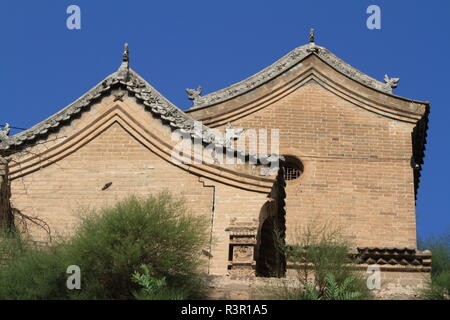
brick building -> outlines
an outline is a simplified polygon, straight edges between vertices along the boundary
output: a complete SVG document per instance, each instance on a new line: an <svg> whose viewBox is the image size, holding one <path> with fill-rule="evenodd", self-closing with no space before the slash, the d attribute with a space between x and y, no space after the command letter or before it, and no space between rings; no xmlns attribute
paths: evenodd
<svg viewBox="0 0 450 320"><path fill-rule="evenodd" d="M307 224L325 222L341 228L363 259L362 266L377 264L393 278L412 283L417 282L422 271L429 271L430 253L416 251L416 228L415 201L425 149L429 103L403 98L392 93L399 79L386 77L382 83L357 70L314 42L313 34L309 43L295 49L262 71L234 85L202 96L201 89L187 90L194 107L186 111L180 110L129 67L127 47L120 68L76 101L41 123L14 136L3 135L0 146L2 154L10 162L2 181L9 180L12 207L25 214L38 217L49 225L53 234L69 235L77 223L79 210L111 204L130 194L145 196L166 189L185 198L192 211L209 219L213 241L208 249L208 272L213 275L249 273L285 272L289 267L273 245L273 230L278 228L289 245L292 231ZM278 154L271 154L271 149L254 152L237 148L238 141L261 142L263 138L245 133L279 130L278 143L273 135L267 134L268 145L276 144ZM201 146L212 145L225 153L224 160L215 158L214 152L207 153L210 161L190 161L204 151L194 148L184 153L173 153L185 139L199 142ZM48 234L35 227L31 231L36 239L48 242ZM227 134L230 127L240 134L231 137Z"/></svg>

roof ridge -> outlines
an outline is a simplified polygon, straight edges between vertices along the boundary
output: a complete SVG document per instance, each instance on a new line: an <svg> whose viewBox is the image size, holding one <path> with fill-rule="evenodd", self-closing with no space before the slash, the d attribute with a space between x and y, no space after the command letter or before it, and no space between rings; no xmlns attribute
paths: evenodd
<svg viewBox="0 0 450 320"><path fill-rule="evenodd" d="M104 92L111 88L107 85L111 83L113 78L116 76L117 72L114 72L85 93L82 96L51 116L28 129L9 137L6 139L0 142L0 149L6 150L13 146L17 146L27 141L34 140L39 135L45 134L50 130L59 126L63 122L71 119L73 115L77 114L84 108L90 105L91 101L99 97Z"/></svg>
<svg viewBox="0 0 450 320"><path fill-rule="evenodd" d="M218 130L209 128L183 111L165 97L143 78L128 66L128 61L124 61L118 71L114 72L99 83L82 96L58 112L30 128L0 141L0 151L10 153L14 153L16 148L19 148L35 140L36 138L44 136L51 130L59 127L86 109L94 101L117 85L123 86L150 111L158 116L163 120L167 121L171 128L175 130L180 128L181 132L189 134L192 138L201 139L202 143L207 144L213 144L216 148L223 149L232 154L253 160L257 163L262 163L267 164L273 161L278 161L281 157L277 155L261 154L251 154L238 149L231 148L231 144L225 138Z"/></svg>
<svg viewBox="0 0 450 320"><path fill-rule="evenodd" d="M197 94L193 100L193 106L189 109L191 110L212 105L228 100L252 90L268 82L299 63L310 55L315 55L337 71L358 82L363 85L386 94L392 95L396 97L406 99L402 97L392 94L392 89L396 87L399 79L394 78L384 82L378 80L366 74L339 58L324 47L316 45L313 41L310 43L297 47L267 67L256 73L240 81L229 86L207 94L203 96Z"/></svg>

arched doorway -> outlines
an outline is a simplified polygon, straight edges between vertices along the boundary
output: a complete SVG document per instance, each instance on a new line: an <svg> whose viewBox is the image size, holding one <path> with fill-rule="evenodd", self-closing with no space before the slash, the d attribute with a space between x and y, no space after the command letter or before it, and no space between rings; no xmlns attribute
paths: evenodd
<svg viewBox="0 0 450 320"><path fill-rule="evenodd" d="M261 210L260 215L260 225L257 237L257 250L255 255L256 261L256 272L257 276L268 277L281 277L285 276L286 268L286 256L285 252L286 248L285 239L286 235L286 213L285 208L286 188L286 181L296 180L300 177L304 170L303 164L296 156L284 156L285 160L280 162L278 174L270 195L271 200L266 203Z"/></svg>
<svg viewBox="0 0 450 320"><path fill-rule="evenodd" d="M275 229L274 216L270 216L265 219L262 225L260 230L259 247L258 258L256 262L256 272L258 276L268 277L275 276L279 276L279 255L277 243L277 235Z"/></svg>

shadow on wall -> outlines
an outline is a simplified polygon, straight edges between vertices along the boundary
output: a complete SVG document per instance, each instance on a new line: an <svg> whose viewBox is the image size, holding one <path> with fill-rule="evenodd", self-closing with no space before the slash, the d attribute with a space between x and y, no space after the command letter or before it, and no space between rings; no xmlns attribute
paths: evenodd
<svg viewBox="0 0 450 320"><path fill-rule="evenodd" d="M259 220L259 224L255 254L256 268L256 275L262 277L284 277L286 272L285 238L286 228L285 210L286 186L286 181L298 179L304 171L303 163L297 157L289 155L284 155L285 160L281 162L277 177L272 189L269 200L264 204L260 211Z"/></svg>

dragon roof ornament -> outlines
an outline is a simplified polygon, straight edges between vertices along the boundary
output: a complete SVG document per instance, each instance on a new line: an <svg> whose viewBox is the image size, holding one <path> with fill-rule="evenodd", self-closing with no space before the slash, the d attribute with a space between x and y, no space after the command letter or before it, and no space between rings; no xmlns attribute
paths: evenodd
<svg viewBox="0 0 450 320"><path fill-rule="evenodd" d="M9 134L11 129L9 124L7 123L3 126L4 128L5 129L0 129L0 142L8 139L9 138Z"/></svg>
<svg viewBox="0 0 450 320"><path fill-rule="evenodd" d="M337 57L324 47L315 44L314 28L310 30L310 43L296 48L268 67L244 80L222 89L202 96L196 96L196 99L193 99L193 108L198 108L216 104L234 98L258 87L266 83L275 78L287 70L293 67L309 56L314 54L337 71L358 82L368 87L387 94L392 94L392 89L397 86L392 82L381 82L363 73Z"/></svg>
<svg viewBox="0 0 450 320"><path fill-rule="evenodd" d="M384 79L385 85L388 91L390 87L391 91L392 89L397 87L400 80L400 78L391 78L386 74L385 73Z"/></svg>
<svg viewBox="0 0 450 320"><path fill-rule="evenodd" d="M253 160L257 163L262 163L267 164L283 157L276 155L258 155L231 148L228 138L216 130L206 127L174 105L162 95L152 86L129 67L128 47L126 44L121 65L117 71L107 77L84 95L71 104L52 116L32 127L13 136L8 136L6 132L1 131L0 144L0 152L9 154L13 153L18 149L44 136L50 132L69 122L83 111L87 110L90 105L96 101L102 96L110 94L113 89L118 88L126 88L129 94L133 96L143 104L146 110L151 112L166 122L174 130L180 129L182 133L187 133L193 138L199 139L206 144L212 144L216 147L230 153Z"/></svg>

